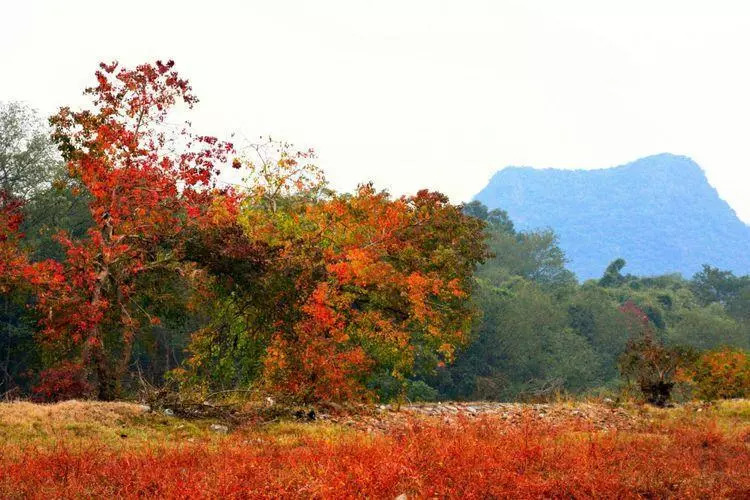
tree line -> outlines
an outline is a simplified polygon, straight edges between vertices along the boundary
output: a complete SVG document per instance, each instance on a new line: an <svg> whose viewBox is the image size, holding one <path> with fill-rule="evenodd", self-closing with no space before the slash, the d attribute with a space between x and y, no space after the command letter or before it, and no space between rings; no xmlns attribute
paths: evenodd
<svg viewBox="0 0 750 500"><path fill-rule="evenodd" d="M750 279L708 266L689 280L677 275L642 277L621 274L626 262L616 259L599 280L577 283L551 230L517 232L505 212L474 203L454 205L442 194L425 190L398 198L365 183L352 193L333 192L315 161L315 152L266 138L243 147L192 131L189 122L177 126L168 119L175 108L191 109L198 102L190 86L169 61L124 68L116 64L101 64L93 86L85 90L90 105L81 109L61 108L46 124L28 107L12 102L0 110L0 393L52 401L72 397L120 398L135 392L138 379L202 391L252 388L300 402L391 399L513 399L556 392L616 391L632 378L645 388L656 355L679 361L655 377L666 385L715 373L715 363L699 354L723 347L750 349ZM726 351L718 366L730 358L746 372L744 351ZM221 181L222 171L236 172L243 182L236 186Z"/></svg>

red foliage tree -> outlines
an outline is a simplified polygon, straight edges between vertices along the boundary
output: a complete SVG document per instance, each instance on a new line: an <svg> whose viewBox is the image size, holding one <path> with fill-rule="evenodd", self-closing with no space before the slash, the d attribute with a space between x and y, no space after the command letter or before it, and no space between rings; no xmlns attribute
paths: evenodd
<svg viewBox="0 0 750 500"><path fill-rule="evenodd" d="M12 288L23 287L33 288L58 286L64 279L61 273L61 267L56 261L48 260L34 263L30 262L26 250L22 246L24 235L20 231L20 227L23 221L23 201L4 192L0 192L0 294L8 293Z"/></svg>
<svg viewBox="0 0 750 500"><path fill-rule="evenodd" d="M102 64L96 74L97 84L84 92L93 99L91 108L79 111L63 108L50 120L54 128L53 138L58 144L70 172L91 195L90 209L95 225L84 239L74 240L64 233L57 236L68 252L63 271L64 282L39 289L39 309L43 314L44 337L49 341L67 339L79 346L83 364L92 371L99 398L109 399L116 395L118 382L128 365L135 332L144 318L151 319L150 314L137 302L140 276L153 271L179 271L181 249L186 228L217 199L234 201L233 196L220 197L211 180L232 149L232 145L210 137L192 135L187 125L179 130L170 129L165 122L171 108L180 103L192 107L197 101L188 83L173 68L173 62L158 62L129 69L121 68L116 64Z"/></svg>
<svg viewBox="0 0 750 500"><path fill-rule="evenodd" d="M23 235L18 231L23 220L23 215L21 210L22 204L20 200L13 198L10 194L0 191L0 293L7 293L11 287L15 285L29 264L26 255L18 245Z"/></svg>

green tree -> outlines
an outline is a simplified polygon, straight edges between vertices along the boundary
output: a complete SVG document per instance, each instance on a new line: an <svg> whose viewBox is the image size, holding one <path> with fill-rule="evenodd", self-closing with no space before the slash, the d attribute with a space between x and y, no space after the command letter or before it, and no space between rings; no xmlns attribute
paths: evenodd
<svg viewBox="0 0 750 500"><path fill-rule="evenodd" d="M740 278L736 277L731 271L723 271L715 267L708 265L703 265L702 271L696 273L693 277L691 286L694 292L696 297L704 306L716 302L725 305L741 291L746 286L750 283L748 277Z"/></svg>
<svg viewBox="0 0 750 500"><path fill-rule="evenodd" d="M60 163L50 139L47 127L34 110L20 103L11 102L6 104L0 103L0 190L15 197L28 201L40 192L49 187L55 171L59 167Z"/></svg>
<svg viewBox="0 0 750 500"><path fill-rule="evenodd" d="M626 277L621 274L622 269L626 266L626 261L619 257L608 265L602 277L599 281L599 285L605 287L615 287L621 285L626 281Z"/></svg>

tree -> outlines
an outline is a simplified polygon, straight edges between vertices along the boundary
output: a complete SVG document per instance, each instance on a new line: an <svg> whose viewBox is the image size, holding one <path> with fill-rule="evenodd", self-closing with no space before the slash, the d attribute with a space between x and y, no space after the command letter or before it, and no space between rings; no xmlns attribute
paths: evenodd
<svg viewBox="0 0 750 500"><path fill-rule="evenodd" d="M0 192L0 296L3 306L3 331L5 335L2 341L4 360L1 366L3 371L3 382L6 392L11 389L23 366L18 363L20 359L14 359L16 366L11 368L11 354L18 358L28 358L31 335L24 312L28 295L39 286L57 286L62 282L61 267L59 263L49 260L33 263L29 260L27 251L22 247L23 234L19 230L23 220L23 200L4 192Z"/></svg>
<svg viewBox="0 0 750 500"><path fill-rule="evenodd" d="M42 190L49 186L59 162L47 130L35 111L20 103L0 104L0 191L11 197L26 201L31 199Z"/></svg>
<svg viewBox="0 0 750 500"><path fill-rule="evenodd" d="M19 199L14 197L8 192L0 191L0 294L8 293L10 289L21 277L28 265L28 258L19 245L22 235L19 230L23 217L22 210L23 202Z"/></svg>
<svg viewBox="0 0 750 500"><path fill-rule="evenodd" d="M627 318L618 306L618 301L611 295L609 290L587 284L577 290L567 303L568 323L570 327L584 337L596 354L596 358L602 370L598 375L597 384L601 386L613 383L619 375L618 366L618 359L625 349L628 339L626 322Z"/></svg>
<svg viewBox="0 0 750 500"><path fill-rule="evenodd" d="M51 187L54 175L59 169L59 159L50 140L47 128L36 112L24 104L12 103L0 104L0 373L0 392L6 392L18 388L24 373L35 366L38 355L33 339L35 320L27 307L32 299L27 275L31 269L28 249L33 248L37 228L29 224L30 209ZM45 216L55 212L47 209Z"/></svg>
<svg viewBox="0 0 750 500"><path fill-rule="evenodd" d="M194 338L189 366L204 373L218 366L226 370L214 380L222 380L227 374L246 383L261 376L267 387L277 393L300 401L370 399L386 380L394 383L402 395L407 386L407 377L419 369L433 369L440 363L450 362L454 348L467 342L474 310L469 300L475 267L484 257L483 222L467 216L441 194L421 191L414 196L392 199L387 192L378 192L370 185L361 186L354 194L335 194L325 189L325 181L311 162L315 155L310 151L295 151L287 143L265 144L258 154L241 163L248 168L250 183L239 217L248 247L255 247L266 256L247 272L247 280L230 279L228 299L221 302L227 318ZM228 359L232 355L261 356L261 366L252 358L237 364Z"/></svg>
<svg viewBox="0 0 750 500"><path fill-rule="evenodd" d="M179 102L191 108L197 101L188 82L173 69L173 62L157 62L130 69L113 64L101 64L96 74L97 85L84 91L92 100L92 107L79 111L63 108L50 120L54 128L53 136L66 163L70 176L80 182L90 196L89 208L93 223L85 238L75 239L62 232L57 238L67 251L63 268L64 282L40 288L38 308L43 314L43 334L46 340L76 351L93 376L98 398L111 399L117 395L119 381L127 369L135 336L140 325L160 322L141 303L144 279L150 272L181 272L185 268L180 258L187 226L210 219L204 213L215 210L231 210L236 201L231 192L218 193L211 182L233 147L212 137L193 135L187 126L174 132L164 124L169 112Z"/></svg>
<svg viewBox="0 0 750 500"><path fill-rule="evenodd" d="M620 359L620 367L622 375L628 380L635 381L649 403L659 406L665 406L670 398L675 382L675 376L679 368L689 362L692 356L691 351L677 347L669 347L655 339L647 314L632 302L628 300L621 308L627 319L627 323L631 336L625 351Z"/></svg>
<svg viewBox="0 0 750 500"><path fill-rule="evenodd" d="M750 339L739 323L729 316L719 304L715 303L703 308L692 308L681 311L679 315L672 323L667 331L670 341L675 344L688 345L696 349L703 350L714 349L726 345L742 348L750 348Z"/></svg>
<svg viewBox="0 0 750 500"><path fill-rule="evenodd" d="M507 233L514 234L515 230L514 225L506 211L499 209L494 209L490 210L479 201L475 200L464 205L464 213L470 216L475 217L486 222L491 230Z"/></svg>
<svg viewBox="0 0 750 500"><path fill-rule="evenodd" d="M297 302L300 315L293 321L277 327L271 337L265 362L265 373L276 389L306 399L345 399L367 396L366 383L372 374L391 375L405 389L405 377L411 373L420 356L429 358L433 367L452 359L453 350L467 341L474 310L468 301L475 266L484 256L481 222L465 216L441 194L422 191L415 196L391 200L387 193L376 191L369 185L361 187L354 195L336 196L308 207L296 227L305 229L295 236L300 243L288 246L287 256L300 267L293 286L300 293Z"/></svg>
<svg viewBox="0 0 750 500"><path fill-rule="evenodd" d="M583 336L567 327L564 307L553 294L546 293L541 286L517 276L500 288L480 280L480 288L474 296L483 314L475 329L473 342L458 354L455 365L444 368L435 382L447 398L511 400L523 395L548 389L578 391L590 386L598 374L599 361Z"/></svg>
<svg viewBox="0 0 750 500"><path fill-rule="evenodd" d="M603 287L615 287L621 285L626 281L626 277L621 274L622 269L626 266L626 260L619 258L610 263L607 267L602 277L599 281L599 285Z"/></svg>
<svg viewBox="0 0 750 500"><path fill-rule="evenodd" d="M705 305L715 302L725 305L748 283L747 279L738 278L730 271L723 271L717 268L704 264L702 270L693 276L692 287L694 293L700 302Z"/></svg>

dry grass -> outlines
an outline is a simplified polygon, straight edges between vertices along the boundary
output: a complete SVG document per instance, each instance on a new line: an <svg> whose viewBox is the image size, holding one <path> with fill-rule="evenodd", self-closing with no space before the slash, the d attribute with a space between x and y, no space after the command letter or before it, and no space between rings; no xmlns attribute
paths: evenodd
<svg viewBox="0 0 750 500"><path fill-rule="evenodd" d="M595 423L566 419L538 418L530 411L520 420L512 422L491 414L473 416L462 414L452 419L414 415L396 426L372 433L332 422L307 423L284 421L233 429L228 436L209 431L210 421L187 421L158 414L144 414L139 406L125 403L63 403L55 405L0 404L0 427L7 438L0 452L0 497L35 498L163 497L168 498L342 498L349 497L392 498L404 492L411 497L618 498L664 497L687 498L750 498L750 401L730 401L709 405L690 405L672 409L632 408L637 427L600 429Z"/></svg>
<svg viewBox="0 0 750 500"><path fill-rule="evenodd" d="M62 425L80 422L86 422L104 425L117 425L123 421L144 413L144 406L125 402L97 402L72 400L53 404L38 404L22 401L0 404L0 422L6 425L33 425L37 423L52 425Z"/></svg>
<svg viewBox="0 0 750 500"><path fill-rule="evenodd" d="M208 431L212 421L187 421L156 413L150 413L141 405L124 402L96 402L75 400L51 404L37 404L25 402L0 403L0 441L12 446L6 446L5 454L15 450L48 449L60 446L79 448L95 444L117 449L156 445L162 446L197 440L215 440L222 437Z"/></svg>

